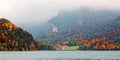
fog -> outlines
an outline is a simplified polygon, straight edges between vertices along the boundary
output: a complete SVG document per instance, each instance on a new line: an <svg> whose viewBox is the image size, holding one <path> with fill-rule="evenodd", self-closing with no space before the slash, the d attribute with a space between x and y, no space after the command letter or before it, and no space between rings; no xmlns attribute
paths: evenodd
<svg viewBox="0 0 120 60"><path fill-rule="evenodd" d="M60 11L67 10L72 10L79 9L81 7L85 6L95 10L104 9L119 10L120 10L120 3L119 5L120 0L0 0L0 16L1 18L5 18L9 19L9 20L17 25L26 24L40 24L47 21L58 14Z"/></svg>

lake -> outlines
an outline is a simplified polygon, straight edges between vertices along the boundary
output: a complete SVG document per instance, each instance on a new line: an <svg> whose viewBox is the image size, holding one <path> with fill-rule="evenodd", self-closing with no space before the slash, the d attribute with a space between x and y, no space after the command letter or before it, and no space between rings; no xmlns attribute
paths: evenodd
<svg viewBox="0 0 120 60"><path fill-rule="evenodd" d="M18 51L14 52L8 52L2 51L4 52L0 52L0 60L120 60L120 51L34 51L20 52L16 52Z"/></svg>

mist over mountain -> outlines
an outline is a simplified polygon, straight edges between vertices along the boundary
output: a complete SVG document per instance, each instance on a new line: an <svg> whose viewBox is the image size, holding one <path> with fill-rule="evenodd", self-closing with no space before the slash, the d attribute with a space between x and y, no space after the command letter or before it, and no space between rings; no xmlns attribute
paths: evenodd
<svg viewBox="0 0 120 60"><path fill-rule="evenodd" d="M59 30L61 31L66 29L77 24L79 25L80 24L85 25L83 24L87 25L96 23L97 24L108 20L118 17L116 16L120 16L120 11L105 10L97 10L99 11L95 10L97 11L91 10L88 8L82 8L82 9L74 11L65 11L61 12L55 17L54 17L48 21L58 27Z"/></svg>
<svg viewBox="0 0 120 60"><path fill-rule="evenodd" d="M58 32L61 32L71 27L71 26L78 25L86 25L97 24L110 20L119 16L120 16L120 11L114 10L106 10L108 9L100 10L93 10L89 8L85 7L80 9L69 11L61 11L57 14L59 15L57 15L46 22L45 23L36 25L37 24L31 24L30 26L26 25L21 25L22 27L33 34L33 36L38 35L40 33L54 32L53 31L53 24L56 28L57 27Z"/></svg>

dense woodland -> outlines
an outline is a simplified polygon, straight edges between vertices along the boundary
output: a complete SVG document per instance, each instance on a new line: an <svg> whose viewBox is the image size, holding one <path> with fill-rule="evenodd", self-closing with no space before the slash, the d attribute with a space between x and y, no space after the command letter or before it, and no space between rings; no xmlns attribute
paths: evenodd
<svg viewBox="0 0 120 60"><path fill-rule="evenodd" d="M0 51L28 51L37 50L34 39L33 38L31 34L24 30L19 27L18 27L12 23L8 20L3 18L1 18L0 21Z"/></svg>

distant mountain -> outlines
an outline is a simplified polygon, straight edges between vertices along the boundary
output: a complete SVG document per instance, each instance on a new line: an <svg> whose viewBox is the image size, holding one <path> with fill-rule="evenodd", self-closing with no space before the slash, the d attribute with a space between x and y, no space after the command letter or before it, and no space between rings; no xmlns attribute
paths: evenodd
<svg viewBox="0 0 120 60"><path fill-rule="evenodd" d="M40 40L48 42L48 40L50 40L52 44L53 43L62 42L62 40L66 40L70 39L75 38L78 40L81 39L85 39L90 40L94 38L97 38L104 37L104 36L108 38L107 40L111 39L115 36L116 38L118 34L119 37L120 33L120 17L110 20L107 21L100 24L95 24L80 26L82 25L75 25L66 30L65 30L61 32L56 33L58 32L52 32L45 34L38 35L40 36L38 37ZM116 40L116 42L120 42L120 41ZM118 33L115 33L116 32ZM80 39L77 39L78 38Z"/></svg>
<svg viewBox="0 0 120 60"><path fill-rule="evenodd" d="M110 20L117 17L118 16L120 16L120 11L108 10L91 10L88 8L82 8L77 10L71 11L62 11L56 16L51 19L47 22L39 26L36 26L36 27L32 29L32 28L31 26L30 32L34 31L33 34L35 37L36 39L37 37L37 35L45 34L46 33L51 33L55 31L52 31L56 29L54 27L58 28L57 29L57 32L61 33L64 32L72 27L80 28L88 26L90 26L92 25L93 26L101 24ZM77 25L79 26L74 26ZM87 27L89 28L91 27ZM87 29L86 27L85 29Z"/></svg>
<svg viewBox="0 0 120 60"><path fill-rule="evenodd" d="M3 18L0 18L0 51L23 51L36 50L35 42L31 34L19 27L18 27L12 23L8 20Z"/></svg>
<svg viewBox="0 0 120 60"><path fill-rule="evenodd" d="M71 27L72 26L76 25L76 24L80 25L78 24L83 25L86 24L84 25L96 24L109 20L114 18L118 16L120 16L120 11L115 11L105 10L101 10L97 11L91 10L88 8L84 8L84 9L73 11L65 11L61 12L55 17L49 20L49 23L51 23L57 27L58 27L58 30L62 31Z"/></svg>
<svg viewBox="0 0 120 60"><path fill-rule="evenodd" d="M40 33L52 32L54 28L53 29L53 24L56 28L57 26L58 31L60 32L65 30L71 27L71 26L78 25L87 25L94 24L98 24L105 21L112 19L118 16L120 16L120 11L108 10L94 10L87 8L82 8L77 10L71 11L63 11L59 12L59 14L52 18L47 22L45 22L45 23L38 26L34 26L34 23L31 27L30 25L31 28L28 27L27 29L25 26L25 29L32 33L34 36Z"/></svg>
<svg viewBox="0 0 120 60"><path fill-rule="evenodd" d="M68 45L71 46L77 45L79 46L80 44L80 47L83 46L81 49L87 49L86 47L87 46L91 47L89 48L88 49L119 49L120 47L119 43L120 44L119 38L120 40L120 17L116 18L97 24L83 25L84 26L79 25L75 25L61 32L51 32L44 34L40 34L38 37L39 40L49 43L54 44L58 43L63 44L67 42ZM84 44L81 45L81 42L85 43ZM106 47L108 46L109 46L110 43L110 47ZM105 47L101 46L104 45ZM83 45L85 44L85 46ZM105 45L106 43L107 45ZM86 45L87 44L89 45ZM116 46L118 47L115 47Z"/></svg>

